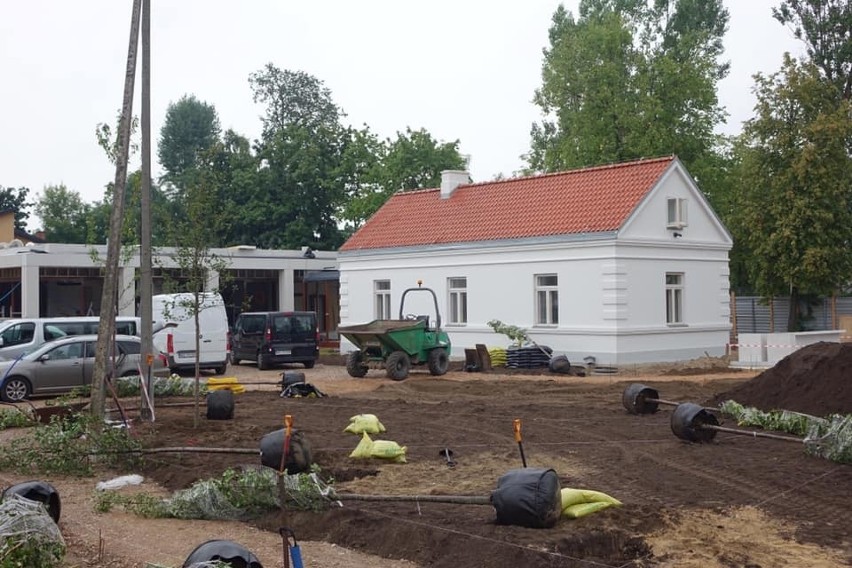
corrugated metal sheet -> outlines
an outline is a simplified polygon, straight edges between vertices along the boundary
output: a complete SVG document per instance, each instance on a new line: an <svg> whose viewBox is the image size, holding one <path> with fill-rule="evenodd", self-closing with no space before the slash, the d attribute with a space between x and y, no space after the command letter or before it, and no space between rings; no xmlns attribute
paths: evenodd
<svg viewBox="0 0 852 568"><path fill-rule="evenodd" d="M774 329L770 329L770 307L767 301L759 297L736 297L735 305L736 315L736 322L735 329L737 333L775 333L786 332L787 320L789 316L789 298L785 297L774 298L773 302L774 312ZM808 331L820 331L832 329L831 298L823 298L814 304L802 305L803 327ZM852 296L836 298L836 315L852 315Z"/></svg>

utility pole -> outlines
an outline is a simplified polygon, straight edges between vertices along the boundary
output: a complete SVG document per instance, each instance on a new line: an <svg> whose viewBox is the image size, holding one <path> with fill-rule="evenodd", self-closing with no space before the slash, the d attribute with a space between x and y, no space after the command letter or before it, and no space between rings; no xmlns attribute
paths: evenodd
<svg viewBox="0 0 852 568"><path fill-rule="evenodd" d="M91 413L102 419L105 412L105 383L110 344L114 346L116 307L118 292L118 275L121 240L121 231L123 219L132 117L132 108L136 69L136 59L140 22L141 0L134 0L133 3L122 109L118 132L118 147L116 153L116 171L113 190L112 208L101 304L91 398Z"/></svg>
<svg viewBox="0 0 852 568"><path fill-rule="evenodd" d="M150 20L151 0L142 0L142 60L141 159L142 165L141 195L140 302L142 369L143 375L139 381L144 383L146 388L142 389L141 414L144 419L152 420L154 416L153 384L151 370L154 354L153 344L152 281L151 194L151 132L150 109Z"/></svg>

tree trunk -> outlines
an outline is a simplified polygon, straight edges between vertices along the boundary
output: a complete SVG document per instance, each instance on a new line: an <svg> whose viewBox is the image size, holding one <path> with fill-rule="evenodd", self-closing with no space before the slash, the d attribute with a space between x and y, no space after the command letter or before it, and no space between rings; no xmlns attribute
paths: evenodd
<svg viewBox="0 0 852 568"><path fill-rule="evenodd" d="M797 287L793 286L791 288L789 300L789 315L787 325L787 331L792 332L799 331L798 327L799 321L799 295Z"/></svg>
<svg viewBox="0 0 852 568"><path fill-rule="evenodd" d="M118 133L119 143L116 155L116 167L106 264L104 268L104 277L95 361L92 382L91 413L100 418L104 418L105 396L105 381L107 370L108 347L113 340L117 300L119 263L126 182L132 119L132 110L140 20L141 0L134 0L133 4L122 110Z"/></svg>

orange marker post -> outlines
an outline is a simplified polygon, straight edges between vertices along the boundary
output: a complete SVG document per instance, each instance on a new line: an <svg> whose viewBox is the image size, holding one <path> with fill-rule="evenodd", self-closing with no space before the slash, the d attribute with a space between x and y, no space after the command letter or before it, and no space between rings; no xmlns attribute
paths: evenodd
<svg viewBox="0 0 852 568"><path fill-rule="evenodd" d="M514 419L513 424L514 436L515 440L518 444L523 467L526 468L527 466L522 443L522 439L521 428L522 424L520 419Z"/></svg>
<svg viewBox="0 0 852 568"><path fill-rule="evenodd" d="M286 461L288 453L289 453L292 429L293 421L292 415L285 415L284 418L285 430L285 434L283 451L280 463L279 472L283 474L285 470Z"/></svg>

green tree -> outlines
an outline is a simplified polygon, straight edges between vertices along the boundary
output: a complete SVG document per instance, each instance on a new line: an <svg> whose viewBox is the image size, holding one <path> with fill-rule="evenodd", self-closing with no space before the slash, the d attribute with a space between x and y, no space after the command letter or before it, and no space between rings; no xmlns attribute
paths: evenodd
<svg viewBox="0 0 852 568"><path fill-rule="evenodd" d="M215 153L215 147L199 153L198 161L205 165L196 169L198 173L185 188L183 196L186 216L171 223L169 237L176 247L173 259L180 271L182 292L190 293L190 301L181 302L179 308L193 316L195 332L195 344L194 427L198 427L200 396L200 344L202 332L199 321L199 315L204 306L203 292L220 290L207 290L208 281L212 272L217 272L220 278L219 287L223 285L228 261L211 251L227 218L223 215L217 192L210 189L221 186L217 171L207 166Z"/></svg>
<svg viewBox="0 0 852 568"><path fill-rule="evenodd" d="M792 27L795 35L806 43L808 55L812 63L818 67L827 81L835 86L845 99L852 99L852 3L848 0L783 0L778 8L773 8L773 16L781 23Z"/></svg>
<svg viewBox="0 0 852 568"><path fill-rule="evenodd" d="M42 221L42 228L45 232L48 239L53 242L75 244L88 244L88 227L92 206L84 201L78 192L69 189L63 184L46 186L41 195L37 196L34 206L35 213Z"/></svg>
<svg viewBox="0 0 852 568"><path fill-rule="evenodd" d="M316 248L337 248L342 242L343 236L335 217L343 198L343 183L340 170L347 130L341 125L342 112L332 100L331 93L320 80L306 73L279 69L269 63L264 69L252 74L249 79L255 101L265 105L262 137L257 146L257 155L263 165L257 202L263 205L266 213L262 223L256 227L256 244L271 248L297 248L301 246Z"/></svg>
<svg viewBox="0 0 852 568"><path fill-rule="evenodd" d="M267 217L269 213L261 182L264 175L259 158L253 152L249 140L232 130L227 130L224 134L221 142L215 144L206 152L207 160L205 164L206 178L209 190L217 195L224 215L229 221L223 225L218 233L218 242L215 246L228 246L240 244L260 244L257 238L260 228L269 221Z"/></svg>
<svg viewBox="0 0 852 568"><path fill-rule="evenodd" d="M220 134L220 124L217 112L213 105L199 100L193 95L184 95L181 99L168 105L163 125L161 129L157 152L160 164L164 170L162 180L176 186L180 192L187 183L186 176L191 174L198 165L199 154L210 148L218 141Z"/></svg>
<svg viewBox="0 0 852 568"><path fill-rule="evenodd" d="M852 279L852 256L848 253L852 238L852 159L848 153L852 143L852 104L838 95L835 85L822 79L819 67L808 63L800 63L786 55L781 71L770 76L756 75L757 116L746 123L737 150L740 162L736 211L731 228L749 255L748 269L757 291L766 297L789 293L791 306L788 330L797 330L799 294L831 294Z"/></svg>
<svg viewBox="0 0 852 568"><path fill-rule="evenodd" d="M710 178L711 155L719 141L713 130L725 117L717 99L716 84L727 74L728 65L720 60L728 16L720 0L580 0L578 20L561 6L555 12L542 68L542 85L535 93L534 102L542 109L545 119L533 125L531 149L527 157L530 168L536 171L551 171L676 153L707 190L705 178Z"/></svg>
<svg viewBox="0 0 852 568"><path fill-rule="evenodd" d="M0 185L0 211L12 210L14 213L14 225L16 229L26 230L26 224L30 213L26 210L34 204L27 201L29 193L29 189L25 187L12 188Z"/></svg>
<svg viewBox="0 0 852 568"><path fill-rule="evenodd" d="M356 133L344 154L344 161L354 164L353 171L358 173L349 186L348 199L341 216L356 229L376 211L395 191L440 187L442 170L462 170L467 167L465 159L458 151L459 141L439 142L425 129L412 130L408 127L404 133L398 132L396 139L380 142L366 130Z"/></svg>

